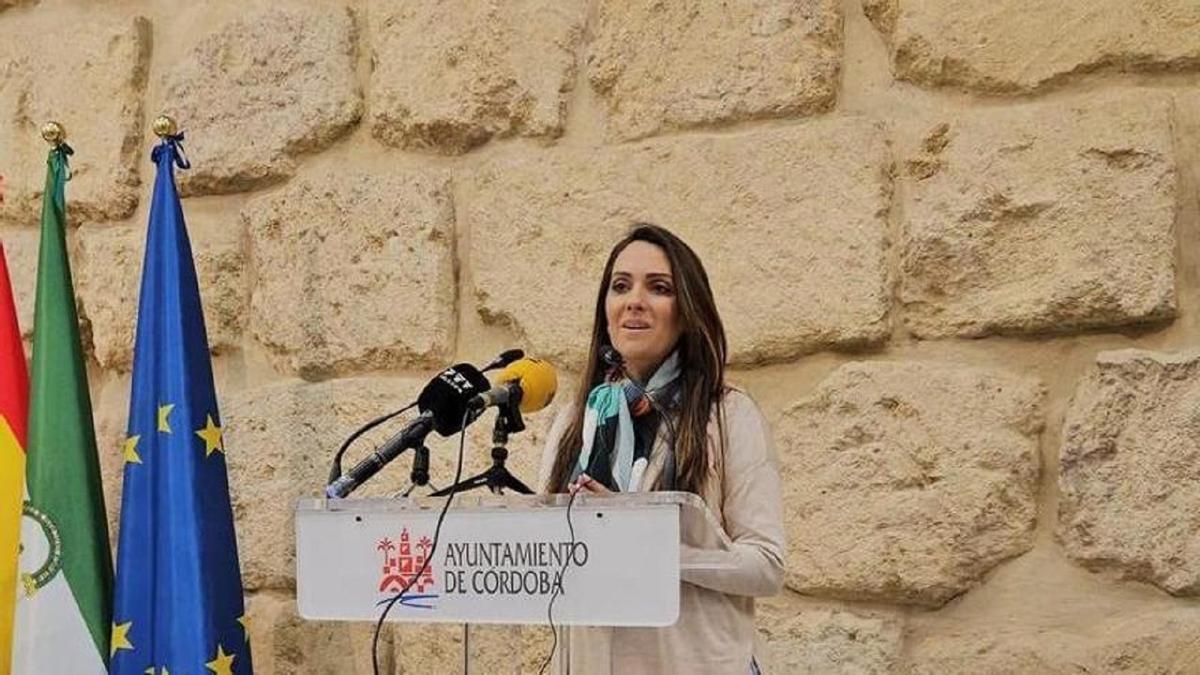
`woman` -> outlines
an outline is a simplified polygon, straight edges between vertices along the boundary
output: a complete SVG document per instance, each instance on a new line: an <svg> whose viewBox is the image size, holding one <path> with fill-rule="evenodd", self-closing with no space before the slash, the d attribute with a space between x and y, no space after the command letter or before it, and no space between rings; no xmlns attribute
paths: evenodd
<svg viewBox="0 0 1200 675"><path fill-rule="evenodd" d="M783 544L780 480L767 426L752 399L724 382L726 340L707 276L698 257L684 242L663 228L640 224L614 246L605 267L596 306L591 343L578 397L560 413L551 429L543 459L542 484L548 492L606 493L612 491L678 490L697 493L718 517L734 545L725 555L728 570L683 570L679 621L667 628L577 628L570 631L571 673L712 673L743 675L754 672L754 597L774 595L781 587Z"/></svg>

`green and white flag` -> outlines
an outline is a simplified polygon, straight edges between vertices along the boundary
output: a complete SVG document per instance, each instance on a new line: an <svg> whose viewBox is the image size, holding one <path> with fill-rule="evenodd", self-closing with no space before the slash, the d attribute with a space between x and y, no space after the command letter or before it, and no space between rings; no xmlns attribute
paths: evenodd
<svg viewBox="0 0 1200 675"><path fill-rule="evenodd" d="M63 143L50 152L43 207L35 311L26 474L26 499L21 527L20 578L14 628L13 672L19 675L66 673L85 675L107 672L111 627L112 565L88 384L66 244L65 192L70 148Z"/></svg>

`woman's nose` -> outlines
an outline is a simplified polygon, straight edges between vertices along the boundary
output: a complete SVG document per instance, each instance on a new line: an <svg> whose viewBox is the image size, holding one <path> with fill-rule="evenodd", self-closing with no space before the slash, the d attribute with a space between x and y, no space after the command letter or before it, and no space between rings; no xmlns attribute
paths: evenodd
<svg viewBox="0 0 1200 675"><path fill-rule="evenodd" d="M645 290L639 286L636 286L629 291L627 298L627 306L631 308L636 307L641 308L645 308Z"/></svg>

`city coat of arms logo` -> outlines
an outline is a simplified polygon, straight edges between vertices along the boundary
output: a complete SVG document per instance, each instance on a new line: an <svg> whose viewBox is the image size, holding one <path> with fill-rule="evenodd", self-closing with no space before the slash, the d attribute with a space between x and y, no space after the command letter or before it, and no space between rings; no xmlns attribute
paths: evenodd
<svg viewBox="0 0 1200 675"><path fill-rule="evenodd" d="M398 603L405 606L429 609L434 607L429 601L437 598L437 594L425 593L426 589L435 585L435 573L433 561L429 558L432 552L432 542L426 535L413 542L408 528L403 528L396 542L386 537L377 542L376 548L382 555L383 562L378 591L388 596L378 604L386 602L394 595L408 589Z"/></svg>

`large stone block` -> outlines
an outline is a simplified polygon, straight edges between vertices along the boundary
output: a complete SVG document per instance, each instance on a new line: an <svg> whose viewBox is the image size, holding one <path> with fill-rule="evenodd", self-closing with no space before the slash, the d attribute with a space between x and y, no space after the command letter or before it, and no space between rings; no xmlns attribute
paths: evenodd
<svg viewBox="0 0 1200 675"><path fill-rule="evenodd" d="M71 223L126 218L137 206L143 130L142 98L150 55L151 27L146 18L123 19L106 17L89 10L65 10L53 12L34 12L6 18L0 26L0 173L4 174L6 195L0 202L0 220L35 225L40 212L48 147L39 134L41 125L52 118L64 125L76 154L71 159L72 179L67 186L68 219Z"/></svg>
<svg viewBox="0 0 1200 675"><path fill-rule="evenodd" d="M902 625L896 618L875 612L857 612L811 602L786 591L782 594L756 602L758 643L764 647L758 654L763 672L815 675L888 675L894 672L899 663L902 644Z"/></svg>
<svg viewBox="0 0 1200 675"><path fill-rule="evenodd" d="M1045 2L1037 0L929 2L922 0L867 0L867 14L890 39L894 71L900 78L934 86L957 86L992 94L1024 93L1052 86L1091 71L1179 71L1200 69L1200 6L1192 0L1160 0L1153 2L1130 2L1126 0L1092 0L1088 2Z"/></svg>
<svg viewBox="0 0 1200 675"><path fill-rule="evenodd" d="M244 583L249 589L294 587L294 531L292 509L298 498L322 495L332 458L340 445L356 428L388 411L400 408L410 397L416 398L421 382L399 379L348 379L310 385L291 380L223 396L222 415L225 423L231 496L236 523ZM386 425L362 437L348 454L344 467L349 467L400 427ZM398 462L390 471L378 476L363 494L378 494L403 488Z"/></svg>
<svg viewBox="0 0 1200 675"><path fill-rule="evenodd" d="M446 153L463 153L496 137L517 135L555 137L562 133L567 97L575 79L575 51L582 35L587 3L582 0L522 0L504 3L457 0L435 3L412 3L399 0L371 0L369 7L373 47L371 94L372 132L376 138L392 146L429 149Z"/></svg>
<svg viewBox="0 0 1200 675"><path fill-rule="evenodd" d="M588 55L588 76L592 86L607 103L609 136L626 139L648 136L661 131L751 119L807 115L830 109L836 101L842 54L842 4L836 0L801 0L785 3L747 0L719 3L691 0L631 3L623 0L603 0L599 5L595 39Z"/></svg>
<svg viewBox="0 0 1200 675"><path fill-rule="evenodd" d="M218 30L201 38L187 56L169 68L164 77L164 109L174 116L188 135L187 149L194 167L179 176L182 194L236 193L279 181L294 174L297 156L325 148L357 123L362 113L362 97L355 73L358 33L348 9L319 8L315 5L310 9L291 7L266 9L230 22Z"/></svg>
<svg viewBox="0 0 1200 675"><path fill-rule="evenodd" d="M79 230L80 252L76 289L91 325L95 359L103 368L128 371L132 364L146 230L144 224L132 227L86 227ZM209 346L213 353L221 353L238 345L245 320L248 289L244 279L244 262L239 231L222 226L189 227L194 262L200 287Z"/></svg>
<svg viewBox="0 0 1200 675"><path fill-rule="evenodd" d="M1168 101L1152 96L1104 96L1063 104L1038 104L977 111L950 117L935 126L907 158L901 265L901 298L906 326L921 337L1057 332L1161 321L1175 316L1175 221L1178 197L1176 159L1172 144Z"/></svg>
<svg viewBox="0 0 1200 675"><path fill-rule="evenodd" d="M1122 577L1149 582L1175 594L1200 596L1200 353L1166 354L1133 350L1100 353L1095 364L1079 384L1066 415L1060 469L1059 536L1070 556L1091 569L1116 571Z"/></svg>
<svg viewBox="0 0 1200 675"><path fill-rule="evenodd" d="M1040 675L1079 675L1085 673L1195 673L1200 665L1200 611L1193 607L1141 612L1122 612L1112 617L1088 617L1087 625L1071 630L1057 626L1047 629L998 627L994 630L970 630L948 634L935 634L909 642L905 663L896 672L906 675L941 675L947 673L971 673L975 675L1010 675L1014 673L1036 673Z"/></svg>
<svg viewBox="0 0 1200 675"><path fill-rule="evenodd" d="M36 295L36 273L40 241L40 230L32 228L12 227L0 227L0 240L3 244L5 257L12 287L17 313L18 324L23 337L30 338L33 332L34 310Z"/></svg>
<svg viewBox="0 0 1200 675"><path fill-rule="evenodd" d="M263 675L301 673L317 675L368 675L372 673L371 650L374 625L362 622L312 621L301 618L294 600L290 594L273 591L263 591L248 596L246 604L247 630L253 652L254 671ZM392 673L396 658L393 630L385 628L380 635L380 672Z"/></svg>
<svg viewBox="0 0 1200 675"><path fill-rule="evenodd" d="M485 321L510 325L534 353L568 363L579 363L585 355L595 299L607 252L631 224L642 219L668 227L689 243L705 262L737 363L784 359L823 348L880 343L889 334L885 250L886 214L891 196L890 160L882 130L866 119L844 118L815 122L804 127L729 138L670 139L636 145L582 149L565 148L493 161L464 181L457 193L457 214L470 233L470 258L477 309Z"/></svg>
<svg viewBox="0 0 1200 675"><path fill-rule="evenodd" d="M278 193L251 201L241 213L250 240L249 261L257 275L250 302L249 330L269 351L279 369L308 376L405 366L440 364L453 350L455 327L454 211L446 178L434 174L342 172L297 180Z"/></svg>
<svg viewBox="0 0 1200 675"><path fill-rule="evenodd" d="M820 384L815 392L787 409L777 427L784 484L785 522L789 544L786 586L809 595L938 606L975 585L990 568L1032 547L1039 465L1037 449L1044 393L1038 381L997 370L942 363L900 362L854 362L841 367Z"/></svg>

